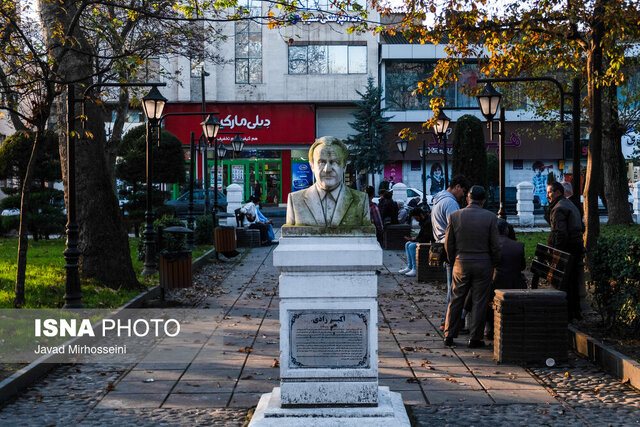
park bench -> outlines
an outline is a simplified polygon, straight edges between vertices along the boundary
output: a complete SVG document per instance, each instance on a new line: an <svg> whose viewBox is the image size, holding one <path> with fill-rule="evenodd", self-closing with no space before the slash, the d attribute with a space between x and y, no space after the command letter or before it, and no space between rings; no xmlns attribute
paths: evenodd
<svg viewBox="0 0 640 427"><path fill-rule="evenodd" d="M388 250L403 250L405 246L406 241L404 237L411 235L411 226L407 224L389 224L384 227L383 234L383 249Z"/></svg>
<svg viewBox="0 0 640 427"><path fill-rule="evenodd" d="M241 211L241 207L234 210L235 215L237 228L236 229L236 237L237 247L259 247L261 243L260 240L260 231L256 229L250 229L244 226L244 220L245 214Z"/></svg>
<svg viewBox="0 0 640 427"><path fill-rule="evenodd" d="M568 347L567 310L566 293L558 290L563 289L568 277L567 271L571 261L571 254L538 243L531 267L533 275L531 289L496 289L493 303L494 309L494 358L500 363L516 362L540 364L552 358L555 363L567 360ZM544 280L556 289L538 289L540 277Z"/></svg>
<svg viewBox="0 0 640 427"><path fill-rule="evenodd" d="M570 254L539 243L536 247L535 254L535 258L532 262L530 270L533 275L531 286L532 289L537 289L540 278L544 279L548 283L556 289L565 289L565 285L568 278L567 271L569 266L572 261L572 257Z"/></svg>

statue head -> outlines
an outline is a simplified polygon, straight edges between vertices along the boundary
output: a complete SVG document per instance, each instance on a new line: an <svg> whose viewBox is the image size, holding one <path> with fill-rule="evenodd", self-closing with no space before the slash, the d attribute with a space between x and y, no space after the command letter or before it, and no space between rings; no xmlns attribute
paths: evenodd
<svg viewBox="0 0 640 427"><path fill-rule="evenodd" d="M309 161L317 184L325 191L331 191L336 188L342 183L348 155L348 150L345 144L338 138L328 136L317 139L312 145L309 150Z"/></svg>

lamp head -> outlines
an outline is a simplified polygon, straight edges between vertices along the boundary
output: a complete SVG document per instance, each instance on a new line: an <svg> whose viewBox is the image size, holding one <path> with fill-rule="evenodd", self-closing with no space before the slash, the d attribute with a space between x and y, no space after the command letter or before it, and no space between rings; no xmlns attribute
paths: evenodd
<svg viewBox="0 0 640 427"><path fill-rule="evenodd" d="M487 121L491 121L495 115L498 109L502 95L495 89L491 83L487 83L483 88L481 92L476 96L479 106L483 115Z"/></svg>
<svg viewBox="0 0 640 427"><path fill-rule="evenodd" d="M234 152L238 153L242 151L244 146L245 142L240 135L241 134L236 134L235 138L231 141L231 143Z"/></svg>
<svg viewBox="0 0 640 427"><path fill-rule="evenodd" d="M148 120L158 120L160 119L167 100L160 92L156 86L153 86L147 95L143 97L143 107L145 115Z"/></svg>
<svg viewBox="0 0 640 427"><path fill-rule="evenodd" d="M397 147L399 152L404 155L407 150L408 146L408 141L405 139L398 139L396 142Z"/></svg>
<svg viewBox="0 0 640 427"><path fill-rule="evenodd" d="M434 125L434 132L440 137L444 136L448 129L450 122L449 118L441 109L436 117L436 121Z"/></svg>
<svg viewBox="0 0 640 427"><path fill-rule="evenodd" d="M213 140L217 135L220 128L220 122L218 118L210 114L205 121L201 122L202 129L204 134L208 141Z"/></svg>

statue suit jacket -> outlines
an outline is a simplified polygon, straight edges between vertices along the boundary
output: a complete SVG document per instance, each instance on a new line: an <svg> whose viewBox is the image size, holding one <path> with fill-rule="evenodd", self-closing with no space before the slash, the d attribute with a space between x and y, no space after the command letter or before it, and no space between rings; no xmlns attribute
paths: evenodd
<svg viewBox="0 0 640 427"><path fill-rule="evenodd" d="M314 185L306 189L297 191L289 194L287 208L286 225L331 226L329 227L346 226L359 226L370 225L369 214L369 206L367 194L352 189L343 184L342 189L338 198L334 214L330 224L325 224L325 220L319 194Z"/></svg>

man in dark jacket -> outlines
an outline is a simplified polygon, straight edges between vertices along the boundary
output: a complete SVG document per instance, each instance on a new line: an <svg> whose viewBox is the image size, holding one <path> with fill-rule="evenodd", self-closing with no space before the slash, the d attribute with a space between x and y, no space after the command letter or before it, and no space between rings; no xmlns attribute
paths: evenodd
<svg viewBox="0 0 640 427"><path fill-rule="evenodd" d="M560 183L555 182L547 186L547 196L550 203L549 210L549 222L551 226L551 232L548 239L548 245L554 248L572 254L572 259L567 268L568 279L566 285L566 289L560 289L567 293L568 309L569 320L581 318L580 309L579 291L580 287L579 281L582 276L578 270L581 266L583 251L583 243L582 239L583 227L582 219L579 211L573 203L564 197L564 188Z"/></svg>
<svg viewBox="0 0 640 427"><path fill-rule="evenodd" d="M430 213L426 212L420 208L414 208L411 212L411 216L419 223L420 228L419 234L414 239L409 236L405 236L406 243L405 246L405 252L408 264L406 268L399 270L399 274L404 274L410 277L416 276L416 255L417 245L420 243L427 243L433 241L433 234Z"/></svg>
<svg viewBox="0 0 640 427"><path fill-rule="evenodd" d="M445 248L449 262L453 264L452 296L448 307L445 325L445 344L449 346L453 345L453 339L456 335L461 322L461 314L467 294L471 291L473 304L470 326L470 339L468 344L470 348L483 347L485 344L483 340L487 306L491 297L492 288L491 283L494 268L500 264L500 250L497 227L497 218L495 214L482 208L486 199L486 194L484 188L480 186L473 186L467 195L468 207L451 213L445 236Z"/></svg>
<svg viewBox="0 0 640 427"><path fill-rule="evenodd" d="M522 289L526 288L526 284L522 275L522 270L526 269L525 250L525 244L509 237L509 223L503 219L498 219L497 225L501 250L501 258L500 265L495 268L493 276L493 285L494 289Z"/></svg>

